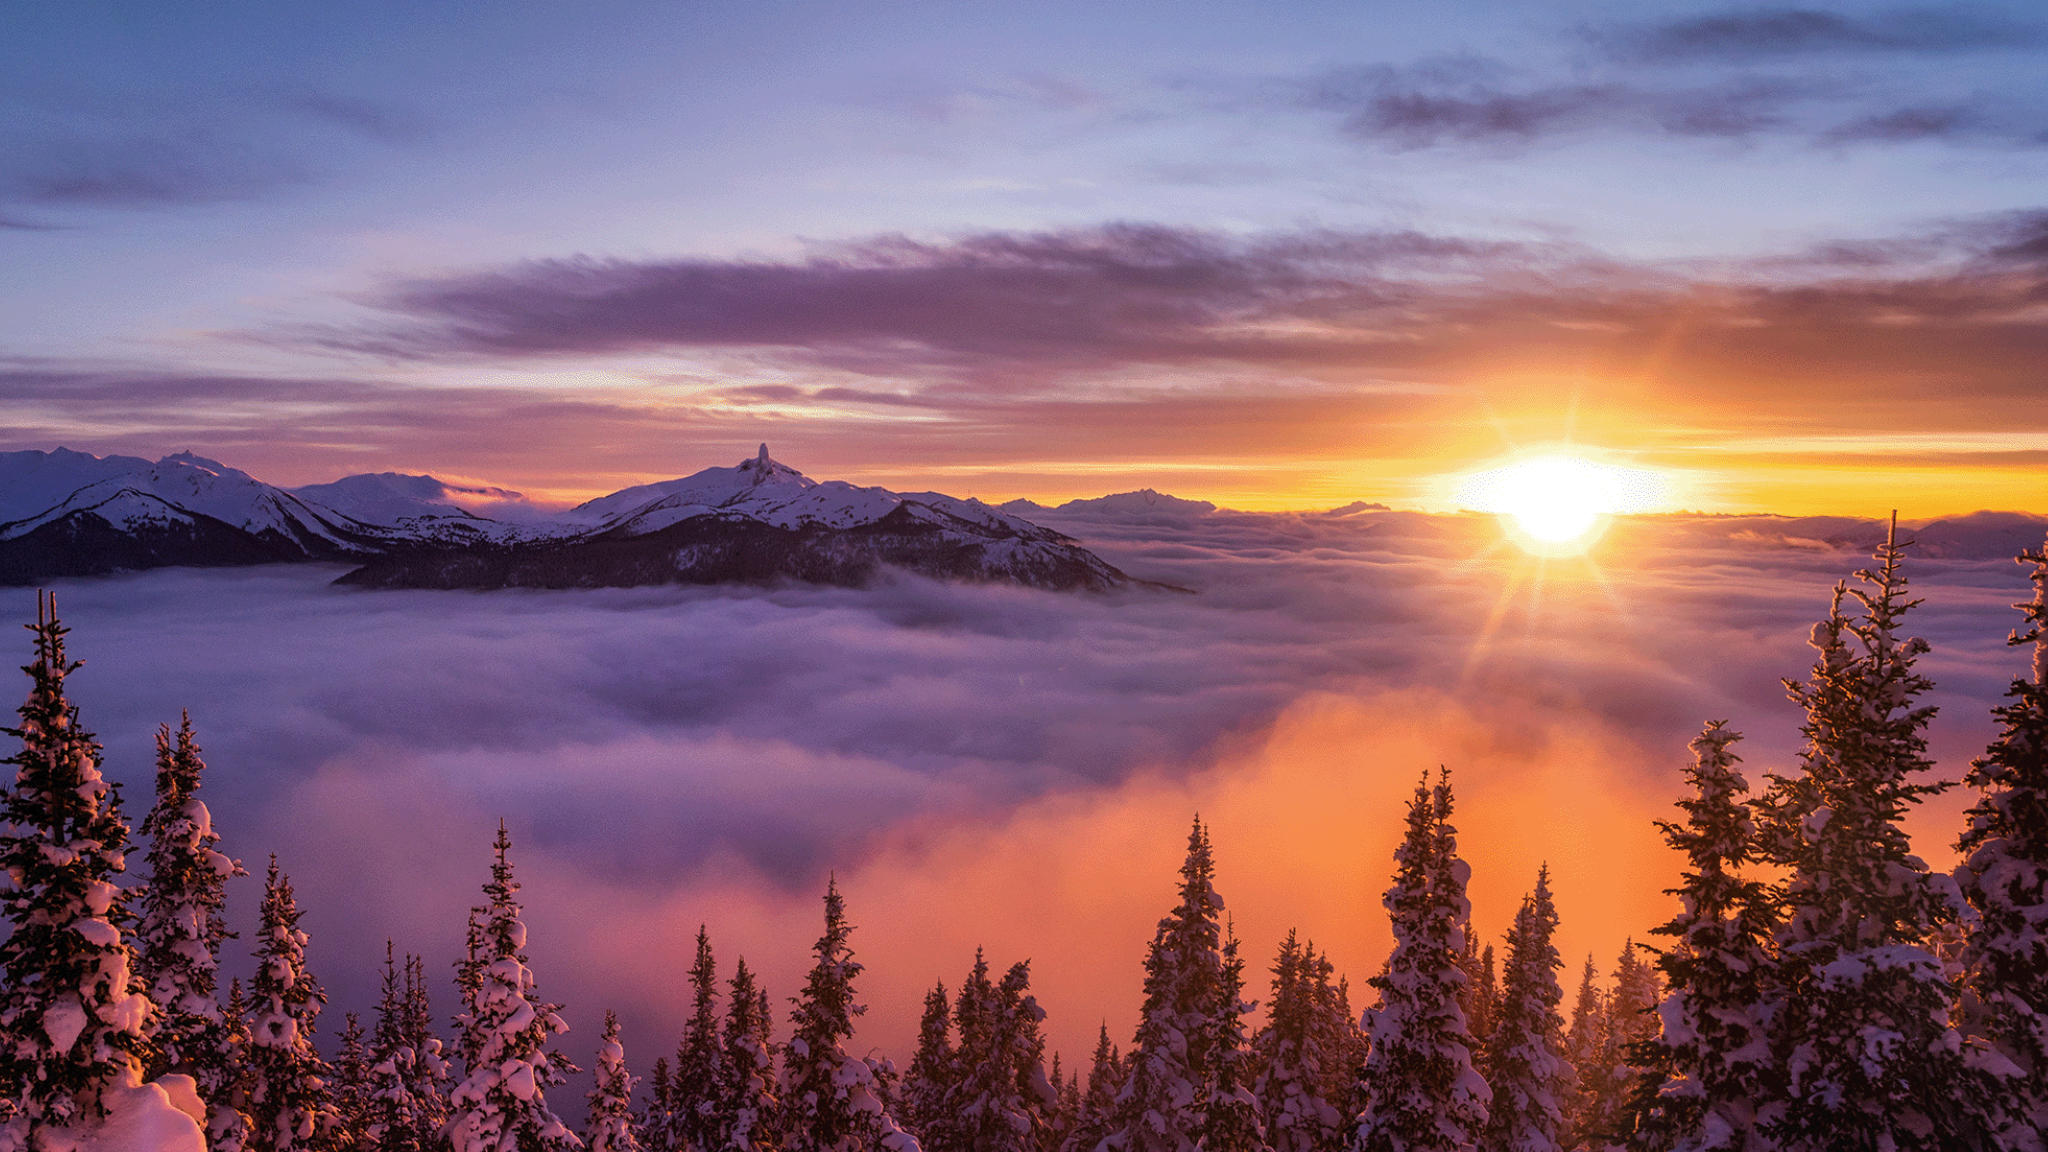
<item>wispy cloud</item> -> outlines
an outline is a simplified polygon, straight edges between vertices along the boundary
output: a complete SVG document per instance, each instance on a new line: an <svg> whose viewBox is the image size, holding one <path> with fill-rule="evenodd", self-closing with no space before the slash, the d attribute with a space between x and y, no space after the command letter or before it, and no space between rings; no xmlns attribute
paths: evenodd
<svg viewBox="0 0 2048 1152"><path fill-rule="evenodd" d="M1621 59L1650 62L1685 61L1740 61L1841 54L1947 54L2040 47L2048 42L2048 29L2037 22L2015 20L2000 9L1964 4L1893 9L1849 14L1812 8L1765 7L1657 22L1632 23L1582 29L1583 36Z"/></svg>

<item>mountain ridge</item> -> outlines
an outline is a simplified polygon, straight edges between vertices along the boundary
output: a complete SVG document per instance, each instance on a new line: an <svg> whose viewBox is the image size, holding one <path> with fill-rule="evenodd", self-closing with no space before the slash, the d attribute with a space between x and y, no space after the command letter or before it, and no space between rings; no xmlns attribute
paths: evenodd
<svg viewBox="0 0 2048 1152"><path fill-rule="evenodd" d="M893 568L942 579L1008 582L1047 589L1104 591L1133 581L1064 535L973 500L815 480L771 458L765 443L752 459L621 491L545 519L501 520L475 514L447 496L515 506L523 498L505 489L459 487L430 477L378 472L295 489L278 488L212 459L183 451L152 462L135 457L98 457L65 449L0 454L0 584L171 566L222 566L295 561L349 561L360 565L337 582L374 587L464 588L625 586L661 583L769 583L784 580L862 587Z"/></svg>

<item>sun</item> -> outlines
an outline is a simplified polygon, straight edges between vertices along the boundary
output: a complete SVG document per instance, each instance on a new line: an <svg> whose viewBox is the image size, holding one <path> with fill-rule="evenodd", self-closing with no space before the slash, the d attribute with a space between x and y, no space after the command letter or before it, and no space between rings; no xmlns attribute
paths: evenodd
<svg viewBox="0 0 2048 1152"><path fill-rule="evenodd" d="M1612 513L1644 510L1658 503L1668 486L1656 473L1604 463L1570 451L1553 449L1524 455L1506 463L1466 476L1457 488L1457 499L1466 507L1507 516L1519 541L1533 552L1574 554L1589 546Z"/></svg>

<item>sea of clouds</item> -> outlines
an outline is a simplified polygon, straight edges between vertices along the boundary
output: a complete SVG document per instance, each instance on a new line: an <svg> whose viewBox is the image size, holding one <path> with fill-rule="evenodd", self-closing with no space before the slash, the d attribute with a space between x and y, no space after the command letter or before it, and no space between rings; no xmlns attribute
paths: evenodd
<svg viewBox="0 0 2048 1152"><path fill-rule="evenodd" d="M847 898L869 1011L859 1041L907 1062L921 994L938 980L955 989L981 946L998 967L1029 957L1052 1044L1073 1068L1105 1021L1121 1043L1136 1021L1144 946L1170 904L1191 818L1211 826L1219 876L1255 995L1282 934L1294 927L1331 955L1361 1008L1389 941L1378 900L1417 777L1449 768L1479 927L1496 942L1541 864L1551 867L1570 982L1589 951L1601 966L1669 915L1676 865L1652 826L1681 794L1686 743L1709 718L1740 728L1751 783L1796 764L1801 716L1778 681L1806 673L1808 630L1883 533L1874 522L1650 517L1616 523L1588 559L1529 560L1491 519L1357 508L1328 513L1240 513L1143 498L1030 513L1155 586L1095 597L900 579L867 590L683 588L453 593L340 589L331 566L165 571L56 586L72 655L86 661L70 685L137 822L149 801L152 732L189 709L210 768L204 790L229 849L258 877L234 882L229 971L243 972L264 859L274 852L298 889L314 970L330 990L329 1041L345 1009L369 1014L387 938L447 976L500 819L510 828L542 994L565 1004L571 1057L586 1065L605 1009L621 1012L631 1062L644 1073L680 1033L693 935L707 925L724 975L743 953L779 1005L800 986L829 875ZM1952 779L1993 733L1989 710L2025 659L2005 646L2027 572L1983 546L1907 564L1918 606L1907 629L1932 641L1933 754ZM1952 792L1914 816L1917 848L1943 867L1969 797ZM33 620L33 590L6 589L0 614ZM2041 538L2033 522L1991 528Z"/></svg>

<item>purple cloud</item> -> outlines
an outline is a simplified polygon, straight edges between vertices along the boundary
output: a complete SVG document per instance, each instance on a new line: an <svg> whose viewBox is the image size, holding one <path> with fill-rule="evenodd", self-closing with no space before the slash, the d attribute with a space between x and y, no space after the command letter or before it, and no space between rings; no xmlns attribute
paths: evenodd
<svg viewBox="0 0 2048 1152"><path fill-rule="evenodd" d="M2038 25L2015 21L1996 10L1969 5L1947 5L1936 7L1915 7L1853 15L1807 8L1767 7L1662 22L1587 29L1583 35L1622 59L1643 61L1750 60L1829 54L1870 53L1944 54L2039 47L2045 39Z"/></svg>

